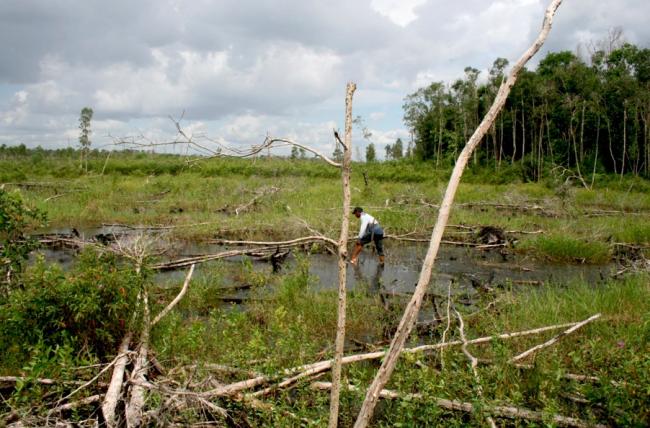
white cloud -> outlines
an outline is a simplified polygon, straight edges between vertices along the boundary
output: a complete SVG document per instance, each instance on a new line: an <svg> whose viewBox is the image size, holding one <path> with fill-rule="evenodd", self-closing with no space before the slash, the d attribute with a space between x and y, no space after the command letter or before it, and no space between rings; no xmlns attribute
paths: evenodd
<svg viewBox="0 0 650 428"><path fill-rule="evenodd" d="M356 81L358 89L354 99L354 112L368 119L379 144L389 144L407 131L400 128L404 96L434 81L449 82L461 76L466 65L485 71L498 56L514 61L528 45L541 25L546 0L454 0L381 0L316 2L307 0L289 0L282 2L260 2L233 0L186 2L170 0L161 5L159 1L64 2L7 0L0 3L0 38L13 41L0 45L0 57L12 59L0 62L0 134L2 140L63 147L76 139L79 110L90 105L95 111L93 139L99 144L112 141L106 136L143 135L155 141L169 140L176 132L167 115L179 116L185 111L183 125L194 134L239 144L258 144L267 133L304 140L329 153L333 150L331 128L342 128L345 82ZM627 40L648 47L650 32L646 19L650 12L648 0L620 0L615 9L605 2L574 0L561 5L545 50L569 49L605 37L611 27L622 26Z"/></svg>
<svg viewBox="0 0 650 428"><path fill-rule="evenodd" d="M9 126L23 122L28 114L28 100L29 94L25 91L22 90L15 93L13 96L10 108L6 111L0 113L0 122Z"/></svg>
<svg viewBox="0 0 650 428"><path fill-rule="evenodd" d="M402 27L406 26L419 17L414 11L417 7L425 3L428 0L371 0L371 7L380 14L387 17L396 24Z"/></svg>

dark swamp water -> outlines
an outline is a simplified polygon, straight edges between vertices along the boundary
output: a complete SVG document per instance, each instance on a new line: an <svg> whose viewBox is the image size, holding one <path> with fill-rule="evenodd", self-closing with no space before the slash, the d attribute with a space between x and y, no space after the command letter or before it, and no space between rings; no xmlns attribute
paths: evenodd
<svg viewBox="0 0 650 428"><path fill-rule="evenodd" d="M477 300L478 294L491 288L506 287L524 291L532 287L557 286L580 280L596 284L610 277L616 268L614 264L594 265L555 264L536 260L499 249L479 250L470 248L442 245L439 251L428 291L429 302L445 298L450 290L456 301L471 308ZM379 264L371 246L367 246L360 257L358 266L348 265L347 280L347 290L380 294L383 298L400 301L409 299L418 280L420 269L428 248L428 244L403 244L389 239L385 241L386 261L384 267ZM295 249L286 258L281 267L281 272L288 272L295 266L297 257L308 257L310 275L314 277L313 285L316 290L336 290L338 286L338 268L336 256L324 252L307 256ZM224 245L185 241L167 241L165 259L173 260L190 256L213 254L242 247L228 247ZM239 275L233 273L230 277L221 278L219 291L224 304L245 303L250 293L250 287L242 283ZM80 237L111 241L116 236L123 236L143 232L123 227L102 227L79 232ZM65 267L74 262L76 250L50 247L40 250L47 260L58 262ZM174 286L182 284L187 269L158 272L156 281ZM248 257L248 266L257 271L269 273L273 270L269 262ZM243 266L243 257L231 257L220 262L233 265L225 272L237 272L237 265ZM199 278L210 270L204 267L211 262L197 265L193 278ZM164 234L155 230L147 230L147 234L160 241L164 241ZM421 318L430 319L436 309L434 302L428 310L424 310ZM69 229L50 231L48 233L68 236L73 232Z"/></svg>

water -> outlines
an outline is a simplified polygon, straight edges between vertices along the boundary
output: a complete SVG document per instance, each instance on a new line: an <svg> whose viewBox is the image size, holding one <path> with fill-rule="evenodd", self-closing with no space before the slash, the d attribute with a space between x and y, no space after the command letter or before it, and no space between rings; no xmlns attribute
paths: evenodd
<svg viewBox="0 0 650 428"><path fill-rule="evenodd" d="M536 261L528 257L509 253L501 249L478 250L469 248L442 245L439 251L428 290L428 294L434 297L445 297L450 289L453 295L462 297L471 303L481 290L502 286L524 287L566 283L578 280L597 283L611 276L615 265L586 265L558 264ZM412 294L419 277L420 271L428 246L424 244L402 244L386 239L386 263L381 267L371 245L366 247L359 258L358 266L348 265L346 286L348 290L361 289L399 298ZM156 229L143 230L166 249L165 259L172 260L184 257L217 253L238 247L229 247L217 244L191 241L165 241L164 232ZM323 253L309 255L310 274L318 279L315 286L320 290L334 290L338 288L338 264L336 256ZM132 235L144 231L120 226L108 226L78 232L81 237L112 238L116 236ZM40 251L48 261L54 261L68 267L74 260L76 251L64 248L49 248ZM173 279L182 282L186 269L158 274L162 278ZM254 269L271 273L270 263L252 260ZM290 271L296 262L292 253L283 264L283 271ZM247 291L239 289L236 293L238 301L246 297ZM228 263L241 263L241 257L234 257L224 261ZM237 284L237 278L228 278L221 282ZM57 230L50 233L70 234L72 230ZM198 265L194 277L199 277L203 269Z"/></svg>

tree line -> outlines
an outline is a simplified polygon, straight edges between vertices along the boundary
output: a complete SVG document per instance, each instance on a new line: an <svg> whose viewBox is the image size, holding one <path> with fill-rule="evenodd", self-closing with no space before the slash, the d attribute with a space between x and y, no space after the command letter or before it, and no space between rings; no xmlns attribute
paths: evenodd
<svg viewBox="0 0 650 428"><path fill-rule="evenodd" d="M571 51L550 52L540 62L536 70L524 70L513 88L506 105L473 157L473 163L491 166L498 170L503 163L520 163L528 179L537 180L550 168L561 168L580 177L597 172L650 177L650 50L627 43L613 43L609 48L593 49L587 61ZM444 165L453 162L491 104L504 78L508 62L505 58L496 58L484 83L479 82L480 71L471 67L465 68L463 77L450 84L435 82L407 96L404 105L404 119L413 136L413 147L406 155ZM387 146L387 157L395 159L394 146Z"/></svg>

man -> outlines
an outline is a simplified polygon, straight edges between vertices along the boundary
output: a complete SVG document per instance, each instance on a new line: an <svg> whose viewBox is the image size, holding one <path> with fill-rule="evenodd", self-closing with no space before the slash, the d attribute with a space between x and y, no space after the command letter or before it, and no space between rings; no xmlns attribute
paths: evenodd
<svg viewBox="0 0 650 428"><path fill-rule="evenodd" d="M379 257L379 262L382 266L384 263L384 259L383 244L384 232L376 219L363 211L362 207L354 207L353 214L360 219L360 229L350 261L351 264L356 265L358 262L358 257L362 250L364 245L372 241L373 241Z"/></svg>

